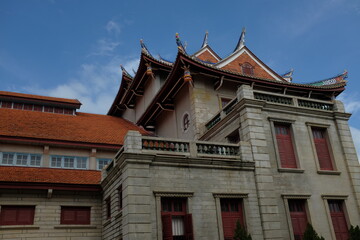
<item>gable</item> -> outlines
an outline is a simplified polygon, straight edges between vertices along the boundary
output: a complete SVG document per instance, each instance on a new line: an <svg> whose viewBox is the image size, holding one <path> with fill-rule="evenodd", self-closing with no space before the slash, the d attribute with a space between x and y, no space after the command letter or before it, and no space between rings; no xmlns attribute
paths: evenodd
<svg viewBox="0 0 360 240"><path fill-rule="evenodd" d="M203 61L213 63L217 63L219 60L208 48L204 48L204 49L200 51L200 52L195 55L197 58Z"/></svg>
<svg viewBox="0 0 360 240"><path fill-rule="evenodd" d="M254 55L249 51L248 51L244 48L240 51L236 52L232 55L217 64L217 67L222 69L240 73L244 75L242 68L243 64L250 64L253 70L253 75L256 77L275 80L283 81L278 75L263 63Z"/></svg>

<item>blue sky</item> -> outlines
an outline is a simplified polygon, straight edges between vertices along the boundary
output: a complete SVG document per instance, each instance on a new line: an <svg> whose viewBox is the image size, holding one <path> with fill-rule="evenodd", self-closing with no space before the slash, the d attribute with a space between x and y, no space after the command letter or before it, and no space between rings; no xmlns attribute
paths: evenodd
<svg viewBox="0 0 360 240"><path fill-rule="evenodd" d="M345 102L347 111L353 113L350 124L355 142L360 153L360 0L302 0L297 1L281 0L236 1L171 1L65 0L0 0L0 70L1 90L79 99L83 103L82 111L100 113L106 113L118 89L121 78L120 64L124 65L129 71L136 70L140 51L139 40L143 39L153 55L159 54L164 58L173 60L176 55L175 33L179 31L182 41L187 42L187 51L191 53L199 50L205 31L209 30L209 44L222 58L232 52L238 40L242 28L247 27L246 45L264 62L280 74L294 67L294 82L306 83L331 77L347 69L349 73L347 89L339 98Z"/></svg>

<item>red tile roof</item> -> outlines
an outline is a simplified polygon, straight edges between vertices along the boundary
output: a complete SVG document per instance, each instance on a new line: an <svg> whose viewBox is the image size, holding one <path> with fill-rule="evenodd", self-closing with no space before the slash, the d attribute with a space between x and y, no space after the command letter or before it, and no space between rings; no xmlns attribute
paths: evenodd
<svg viewBox="0 0 360 240"><path fill-rule="evenodd" d="M78 113L75 115L68 115L22 110L0 108L0 137L6 137L36 140L59 141L103 145L114 145L119 146L123 145L123 140L128 130L135 130L145 135L148 134L145 130L122 118L105 115L82 113Z"/></svg>
<svg viewBox="0 0 360 240"><path fill-rule="evenodd" d="M63 184L70 184L93 185L99 185L101 180L101 172L94 170L82 170L66 169L44 168L26 167L0 166L0 182L27 183L40 183Z"/></svg>
<svg viewBox="0 0 360 240"><path fill-rule="evenodd" d="M27 99L36 100L53 102L62 103L68 103L72 104L81 105L81 103L80 101L76 99L72 99L60 98L44 96L28 94L12 92L2 91L0 91L0 97L4 96L7 97L21 99Z"/></svg>

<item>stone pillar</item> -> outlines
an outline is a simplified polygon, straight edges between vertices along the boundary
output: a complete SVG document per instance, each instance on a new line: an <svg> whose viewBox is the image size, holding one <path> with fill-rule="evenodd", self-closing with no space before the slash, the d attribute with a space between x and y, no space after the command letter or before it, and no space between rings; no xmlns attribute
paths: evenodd
<svg viewBox="0 0 360 240"><path fill-rule="evenodd" d="M262 102L257 103L252 100L248 106L245 99L252 99L254 98L252 90L249 85L242 85L237 92L238 101L245 100L244 107L240 112L240 140L250 143L252 151L253 159L255 162L255 177L261 222L263 236L258 235L256 239L283 239L281 231L279 210L277 201L278 197L275 192L273 174L271 168L269 152L268 147L269 149L264 128L264 118L262 115Z"/></svg>
<svg viewBox="0 0 360 240"><path fill-rule="evenodd" d="M42 166L45 167L50 167L50 159L49 150L49 146L47 145L44 146L43 155L43 161Z"/></svg>
<svg viewBox="0 0 360 240"><path fill-rule="evenodd" d="M96 156L97 150L96 148L92 148L90 153L89 162L89 169L94 170L98 169L97 168L97 163Z"/></svg>
<svg viewBox="0 0 360 240"><path fill-rule="evenodd" d="M138 131L134 131L130 130L131 131L128 131L124 139L124 152L129 153L141 153L142 147L142 142L141 135Z"/></svg>

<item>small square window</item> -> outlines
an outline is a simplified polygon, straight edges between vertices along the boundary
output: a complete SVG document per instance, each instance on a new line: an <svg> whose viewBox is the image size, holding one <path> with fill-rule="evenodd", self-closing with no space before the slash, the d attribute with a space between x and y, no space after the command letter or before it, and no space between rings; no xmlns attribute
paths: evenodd
<svg viewBox="0 0 360 240"><path fill-rule="evenodd" d="M12 165L14 160L14 154L12 153L3 153L2 158L2 164L7 165Z"/></svg>
<svg viewBox="0 0 360 240"><path fill-rule="evenodd" d="M30 166L40 166L41 164L41 155L32 155L34 154L30 155Z"/></svg>
<svg viewBox="0 0 360 240"><path fill-rule="evenodd" d="M110 161L111 163L111 159L107 159L103 158L105 159L97 159L97 164L98 162L97 168L98 170L102 170Z"/></svg>
<svg viewBox="0 0 360 240"><path fill-rule="evenodd" d="M79 157L77 157L76 166L76 168L85 169L87 168L87 158Z"/></svg>
<svg viewBox="0 0 360 240"><path fill-rule="evenodd" d="M62 158L60 157L54 156L52 157L51 158L51 167L61 168L62 166L61 161L62 163Z"/></svg>
<svg viewBox="0 0 360 240"><path fill-rule="evenodd" d="M64 168L74 168L75 160L75 158L73 157L64 157Z"/></svg>
<svg viewBox="0 0 360 240"><path fill-rule="evenodd" d="M18 154L20 153L16 154L16 165L26 166L27 164L28 154Z"/></svg>
<svg viewBox="0 0 360 240"><path fill-rule="evenodd" d="M90 218L91 208L89 207L78 207L66 206L62 206L61 209L61 224L83 224L85 225L90 224Z"/></svg>

